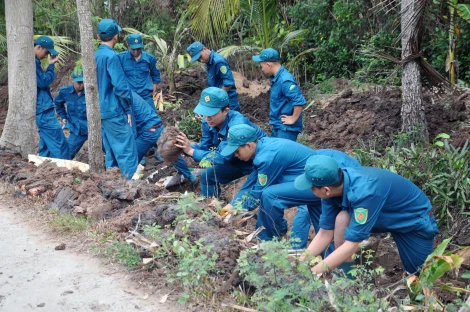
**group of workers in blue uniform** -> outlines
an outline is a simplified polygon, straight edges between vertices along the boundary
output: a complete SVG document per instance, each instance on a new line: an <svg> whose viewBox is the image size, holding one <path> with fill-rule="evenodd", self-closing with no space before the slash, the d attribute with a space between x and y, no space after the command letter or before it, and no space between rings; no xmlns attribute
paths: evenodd
<svg viewBox="0 0 470 312"><path fill-rule="evenodd" d="M278 52L270 47L251 59L259 63L263 73L271 79L270 100L270 136L241 113L233 73L226 59L200 42L194 42L186 49L193 62L198 61L206 64L207 88L203 90L194 112L203 116L201 127L202 135L200 142L192 143L182 131L177 137L175 145L197 162L206 161L211 165L203 171L199 180L202 196L217 197L221 195L220 185L248 176L246 181L232 200L220 210L221 215L238 206L249 211L259 207L256 227L264 227L258 236L262 241L286 236L287 225L283 210L298 206L298 213L294 219L291 236L291 245L297 249L306 247L311 223L317 233L302 257L322 255L324 260L313 267L311 271L318 274L339 267L348 271L352 264L352 257L361 242L373 233L390 232L398 247L404 270L414 274L432 251L434 239L438 232L429 200L419 188L403 177L385 170L361 166L357 160L340 151L326 149L314 150L295 141L302 130L302 111L306 102L294 77L281 65ZM101 43L95 54L102 126L103 146L106 156L106 168L118 166L123 176L131 178L139 162L158 139L164 127L152 100L161 77L154 56L144 51L141 34L128 35L129 50L120 54L114 51L121 28L114 20L102 19L98 25L98 37ZM72 72L73 85L62 87L53 101L48 87L55 77L54 67L57 57L52 57L45 73L38 60L57 54L52 40L44 35L35 40L38 85L37 122L40 138L39 155L59 158L72 159L87 138L86 108L83 84L83 72L77 68ZM173 165L193 184L196 180L181 156ZM71 130L67 141L55 114L53 103L65 127Z"/></svg>

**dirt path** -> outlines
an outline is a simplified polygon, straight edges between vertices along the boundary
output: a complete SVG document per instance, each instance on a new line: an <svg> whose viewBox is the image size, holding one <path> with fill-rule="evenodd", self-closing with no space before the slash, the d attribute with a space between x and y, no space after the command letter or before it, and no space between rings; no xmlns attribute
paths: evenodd
<svg viewBox="0 0 470 312"><path fill-rule="evenodd" d="M147 294L133 287L131 282L126 281L126 272L121 269L113 269L102 265L99 260L92 257L83 250L80 254L77 246L58 251L54 248L61 243L60 239L50 234L46 234L19 212L14 209L7 201L0 199L0 311L10 312L37 311L117 311L154 311L185 311L183 307L174 302L168 302L162 305L158 302L164 294Z"/></svg>

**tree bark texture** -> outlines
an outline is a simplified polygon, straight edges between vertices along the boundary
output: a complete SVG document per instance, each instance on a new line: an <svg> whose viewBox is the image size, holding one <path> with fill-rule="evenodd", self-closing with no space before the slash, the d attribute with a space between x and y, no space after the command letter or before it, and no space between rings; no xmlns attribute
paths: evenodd
<svg viewBox="0 0 470 312"><path fill-rule="evenodd" d="M31 0L5 0L6 25L8 52L8 92L9 100L7 116L2 135L0 139L0 145L19 152L23 157L27 157L27 154L36 154L36 122L35 124L37 91L34 87L36 84L36 75L34 50L33 45L33 13Z"/></svg>
<svg viewBox="0 0 470 312"><path fill-rule="evenodd" d="M96 64L94 54L93 30L89 0L77 0L77 10L79 23L81 47L85 89L88 126L89 165L92 172L100 172L104 171L104 161L102 149L101 123L96 71Z"/></svg>
<svg viewBox="0 0 470 312"><path fill-rule="evenodd" d="M402 131L407 132L412 134L413 139L420 140L428 142L429 138L425 115L425 111L422 96L422 87L419 60L415 58L409 61L405 61L403 65L402 76L402 105L401 109L402 125ZM422 24L420 19L415 17L419 14L416 3L417 5L418 0L402 0L401 3L402 61L420 52L421 42L421 31Z"/></svg>

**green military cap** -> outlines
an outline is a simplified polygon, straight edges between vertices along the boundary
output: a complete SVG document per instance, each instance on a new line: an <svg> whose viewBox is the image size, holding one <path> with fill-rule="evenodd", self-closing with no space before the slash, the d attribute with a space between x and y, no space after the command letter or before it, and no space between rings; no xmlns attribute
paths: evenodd
<svg viewBox="0 0 470 312"><path fill-rule="evenodd" d="M258 62L267 62L267 61L271 62L275 62L279 61L279 54L275 49L271 48L267 48L267 49L262 50L260 54L252 57L253 61Z"/></svg>
<svg viewBox="0 0 470 312"><path fill-rule="evenodd" d="M144 46L142 40L142 36L139 34L130 34L127 39L127 41L131 49L136 49L143 48Z"/></svg>
<svg viewBox="0 0 470 312"><path fill-rule="evenodd" d="M111 19L102 19L98 24L98 35L102 36L103 37L113 37L121 31L122 29L117 23L115 20Z"/></svg>
<svg viewBox="0 0 470 312"><path fill-rule="evenodd" d="M228 143L221 152L221 156L227 156L233 154L239 147L248 143L256 141L257 137L257 130L254 128L246 124L239 124L241 125L236 125L230 128L228 134Z"/></svg>
<svg viewBox="0 0 470 312"><path fill-rule="evenodd" d="M50 37L46 36L39 36L34 42L34 46L39 45L44 48L48 50L48 52L52 55L58 55L58 53L54 48L54 42Z"/></svg>
<svg viewBox="0 0 470 312"><path fill-rule="evenodd" d="M201 42L197 41L196 41L192 43L187 49L188 54L191 56L191 63L195 62L196 61L200 58L201 52L203 50L204 46Z"/></svg>
<svg viewBox="0 0 470 312"><path fill-rule="evenodd" d="M299 190L305 190L310 188L314 186L318 187L334 185L340 181L340 177L338 173L339 167L338 163L331 157L323 155L316 155L308 158L306 164L305 169L305 173L299 176L295 179L294 184L295 188Z"/></svg>
<svg viewBox="0 0 470 312"><path fill-rule="evenodd" d="M83 82L83 68L81 66L77 66L73 69L72 73L72 77L75 82Z"/></svg>
<svg viewBox="0 0 470 312"><path fill-rule="evenodd" d="M222 89L214 87L210 87L203 90L198 104L193 111L196 113L205 116L212 116L218 113L221 108L229 106L229 100L228 95L226 91Z"/></svg>

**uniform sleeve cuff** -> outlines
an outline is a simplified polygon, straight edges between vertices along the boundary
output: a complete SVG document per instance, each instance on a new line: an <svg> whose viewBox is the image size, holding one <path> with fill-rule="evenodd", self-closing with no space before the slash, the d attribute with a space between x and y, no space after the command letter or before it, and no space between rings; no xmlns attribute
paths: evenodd
<svg viewBox="0 0 470 312"><path fill-rule="evenodd" d="M360 232L352 230L353 229L346 228L346 229L344 237L345 240L353 242L361 242L366 239L370 237L370 232Z"/></svg>
<svg viewBox="0 0 470 312"><path fill-rule="evenodd" d="M199 162L203 159L208 152L206 151L200 150L196 150L196 148L193 152L193 156L192 156L194 160L194 161Z"/></svg>

